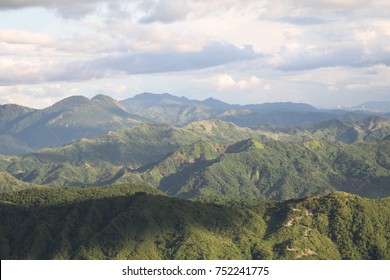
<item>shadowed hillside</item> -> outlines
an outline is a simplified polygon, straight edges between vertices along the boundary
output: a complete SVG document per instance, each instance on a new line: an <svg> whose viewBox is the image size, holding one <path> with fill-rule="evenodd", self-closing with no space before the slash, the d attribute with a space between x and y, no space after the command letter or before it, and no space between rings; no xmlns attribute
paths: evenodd
<svg viewBox="0 0 390 280"><path fill-rule="evenodd" d="M26 195L26 191L0 194L0 237L1 243L0 254L2 259L341 259L390 259L388 228L390 228L389 213L390 208L389 199L370 200L342 193L277 203L270 203L259 201L226 201L221 204L194 202L161 196L138 193L131 195L118 193L118 188L111 191L107 188L90 190L47 190L49 198L31 199L41 197L43 193L38 189Z"/></svg>

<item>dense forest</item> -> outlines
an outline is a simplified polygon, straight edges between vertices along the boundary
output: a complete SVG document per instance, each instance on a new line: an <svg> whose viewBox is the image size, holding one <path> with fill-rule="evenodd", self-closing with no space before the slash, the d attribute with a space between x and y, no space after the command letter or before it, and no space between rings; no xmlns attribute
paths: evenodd
<svg viewBox="0 0 390 280"><path fill-rule="evenodd" d="M324 196L317 196L281 202L271 202L255 199L228 199L224 197L205 197L190 201L160 195L155 189L138 186L114 186L99 188L32 188L24 191L2 193L0 197L0 221L1 259L389 259L390 199L371 200L345 193L335 193Z"/></svg>

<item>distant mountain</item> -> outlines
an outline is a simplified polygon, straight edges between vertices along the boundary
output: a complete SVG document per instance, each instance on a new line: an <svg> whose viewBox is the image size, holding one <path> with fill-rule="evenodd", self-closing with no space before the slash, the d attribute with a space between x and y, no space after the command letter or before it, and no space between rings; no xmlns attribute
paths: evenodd
<svg viewBox="0 0 390 280"><path fill-rule="evenodd" d="M230 109L233 106L229 104L213 98L208 98L202 101L201 100L201 104L214 110L223 111Z"/></svg>
<svg viewBox="0 0 390 280"><path fill-rule="evenodd" d="M317 259L381 259L386 260L390 258L388 230L390 226L389 212L390 208L390 199L371 200L343 193L337 193L325 196L316 196L303 199L275 203L258 200L227 200L223 198L206 198L196 201L189 201L139 192L140 187L120 186L96 189L58 188L36 189L0 194L0 255L1 259L159 259Z"/></svg>
<svg viewBox="0 0 390 280"><path fill-rule="evenodd" d="M177 97L166 93L162 94L143 93L122 101L121 102L129 112L133 113L149 119L154 122L176 125L183 125L194 121L214 118L214 112L212 107L208 107L204 105L199 101L194 100L190 100L184 97Z"/></svg>
<svg viewBox="0 0 390 280"><path fill-rule="evenodd" d="M182 127L198 121L219 120L230 122L242 127L248 127L255 128L268 126L265 130L272 131L272 136L282 136L286 128L314 126L303 133L314 133L315 126L338 120L348 126L371 115L365 111L319 110L310 105L301 103L282 102L246 105L233 105L211 98L201 101L171 95L167 93L161 94L143 93L119 102L106 95L98 95L91 99L81 96L74 96L66 98L47 108L38 110L16 105L0 105L0 154L9 155L26 154L42 148L56 147L85 138L91 138L105 134L110 131L120 130L142 123L166 124ZM375 132L362 131L357 127L352 127L343 136L339 127L337 140L350 143L361 140L361 137L372 135L368 139L375 139L388 135L379 135L384 131L381 127ZM386 118L386 114L380 114L382 118ZM335 131L329 133L334 135Z"/></svg>
<svg viewBox="0 0 390 280"><path fill-rule="evenodd" d="M183 128L178 128L165 125L140 125L93 139L86 139L58 148L45 149L22 157L0 158L0 168L20 180L37 184L47 184L61 186L80 186L134 183L152 186L172 196L189 198L207 195L242 196L257 196L279 200L306 196L316 194L325 194L336 190L359 194L368 197L384 197L390 195L390 167L387 163L390 156L390 142L383 138L375 142L347 144L336 141L340 138L349 143L349 127L337 121L326 124L323 130L317 127L313 133L303 130L294 131L290 134L267 130L243 128L221 121L200 121Z"/></svg>
<svg viewBox="0 0 390 280"><path fill-rule="evenodd" d="M326 112L313 112L307 111L303 112L293 111L278 111L262 112L252 111L248 109L233 109L223 112L216 118L226 121L232 122L240 126L251 127L255 127L263 125L276 126L274 127L292 126L307 125L325 121L333 119L338 119L343 117Z"/></svg>
<svg viewBox="0 0 390 280"><path fill-rule="evenodd" d="M302 103L282 102L276 102L274 103L254 104L250 105L246 105L242 106L244 108L253 111L266 113L264 112L317 112L318 110L314 107L310 105Z"/></svg>
<svg viewBox="0 0 390 280"><path fill-rule="evenodd" d="M64 99L49 107L41 110L34 110L14 105L5 105L0 108L0 128L1 136L5 139L14 139L14 141L9 141L5 144L0 145L0 154L11 154L24 153L30 150L46 147L52 147L61 145L86 137L95 137L106 133L111 130L116 130L128 127L141 122L146 121L142 118L128 113L120 103L107 96L99 95L89 100L88 98L80 96L75 96Z"/></svg>
<svg viewBox="0 0 390 280"><path fill-rule="evenodd" d="M373 142L383 141L390 133L390 122L388 119L372 115L358 118L348 118L344 122L338 119L334 119L310 125L304 125L287 128L279 128L279 132L294 136L304 140L313 139L325 139L329 141L338 141L349 144L357 142Z"/></svg>
<svg viewBox="0 0 390 280"><path fill-rule="evenodd" d="M358 110L368 111L375 112L390 112L390 102L388 101L386 102L366 102L357 106L356 106L351 109Z"/></svg>
<svg viewBox="0 0 390 280"><path fill-rule="evenodd" d="M333 114L319 111L311 105L299 103L283 102L248 105L231 105L213 98L209 98L203 101L191 100L184 97L180 98L166 93L162 94L143 93L122 101L121 102L129 112L148 118L155 122L181 126L199 120L218 119L232 122L241 126L254 126L267 124L272 125L294 125L306 123L313 123L339 117Z"/></svg>
<svg viewBox="0 0 390 280"><path fill-rule="evenodd" d="M14 104L7 104L5 105L0 105L0 133L3 134L19 121L37 110Z"/></svg>

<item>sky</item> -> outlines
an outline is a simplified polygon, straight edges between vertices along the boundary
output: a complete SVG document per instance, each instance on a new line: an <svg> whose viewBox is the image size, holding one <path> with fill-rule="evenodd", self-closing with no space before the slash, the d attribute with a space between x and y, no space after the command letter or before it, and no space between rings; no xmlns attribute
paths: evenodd
<svg viewBox="0 0 390 280"><path fill-rule="evenodd" d="M353 106L369 101L390 101L390 0L271 0L258 1L218 0L136 0L130 1L108 0L0 0L0 104L13 103L35 108L44 108L68 96L81 95L91 97L103 93L121 101L143 92L166 93L201 100L211 97L233 104L243 104L273 102L297 102L308 103L320 108L332 108Z"/></svg>

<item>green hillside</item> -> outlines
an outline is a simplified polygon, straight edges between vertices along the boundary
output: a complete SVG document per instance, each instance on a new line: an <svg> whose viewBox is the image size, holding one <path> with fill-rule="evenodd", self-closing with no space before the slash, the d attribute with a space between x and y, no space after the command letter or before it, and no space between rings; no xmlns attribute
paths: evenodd
<svg viewBox="0 0 390 280"><path fill-rule="evenodd" d="M280 200L319 194L325 194L336 190L359 194L368 197L385 197L390 195L389 183L390 179L390 142L374 143L360 143L351 145L313 140L302 143L288 143L277 141L260 142L254 139L248 139L229 146L202 141L193 144L179 149L158 163L145 169L126 172L116 181L122 183L147 183L158 188L170 195L186 198L208 195L222 195L230 197L241 196L261 196L265 198Z"/></svg>
<svg viewBox="0 0 390 280"><path fill-rule="evenodd" d="M8 191L19 190L34 186L34 184L28 183L17 179L11 175L5 172L1 172L0 170L0 193L3 192Z"/></svg>
<svg viewBox="0 0 390 280"><path fill-rule="evenodd" d="M252 200L227 201L217 204L184 200L147 194L145 192L129 195L132 191L124 192L126 186L112 188L79 189L75 188L67 189L60 188L41 190L40 189L0 194L0 253L1 259L341 259L389 259L390 199L371 200L343 193L275 203Z"/></svg>
<svg viewBox="0 0 390 280"><path fill-rule="evenodd" d="M183 128L177 128L165 125L139 125L122 131L112 132L107 135L94 139L84 139L59 148L44 149L23 157L0 157L0 169L25 182L43 185L70 186L100 186L114 184L145 184L156 188L172 196L187 198L209 195L240 196L254 196L278 200L303 197L318 194L326 194L333 191L344 191L372 198L386 197L390 195L390 141L345 143L337 141L317 140L312 137L307 140L289 139L286 133L267 131L260 129L239 128L233 124L220 121L200 121ZM336 127L340 127L340 122L335 122Z"/></svg>

